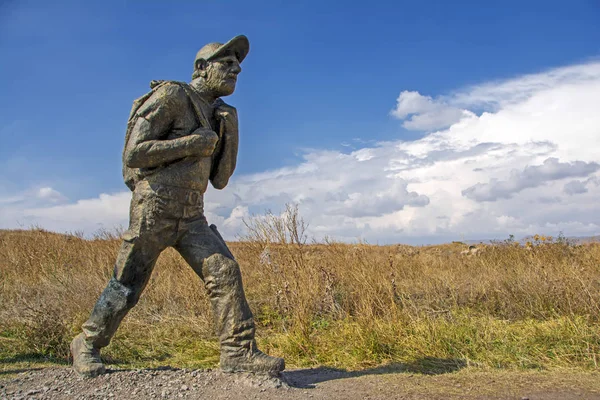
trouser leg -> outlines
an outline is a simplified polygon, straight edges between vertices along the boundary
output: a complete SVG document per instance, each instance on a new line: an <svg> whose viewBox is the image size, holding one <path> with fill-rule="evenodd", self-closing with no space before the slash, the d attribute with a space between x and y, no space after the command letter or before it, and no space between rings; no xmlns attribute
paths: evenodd
<svg viewBox="0 0 600 400"><path fill-rule="evenodd" d="M221 353L221 368L226 371L246 371L255 372L278 373L286 367L283 359L266 355L257 349L255 338L255 326L253 316L245 296L240 269L238 264L222 239L205 222L201 220L196 223L192 224L175 247L203 280L207 289L212 308L216 331L220 341Z"/></svg>
<svg viewBox="0 0 600 400"><path fill-rule="evenodd" d="M146 182L142 181L137 184L131 200L129 229L125 234L115 265L113 276L96 303L89 318L82 326L83 332L75 337L71 343L70 348L73 359L73 367L76 372L85 377L93 377L105 372L105 367L100 358L100 348L107 346L126 314L137 302L150 277L152 270L161 251L175 242L178 222L181 212L181 207L175 203L170 203L158 193L158 188L153 188Z"/></svg>
<svg viewBox="0 0 600 400"><path fill-rule="evenodd" d="M138 302L139 298L149 279L157 258L160 252L158 248L154 248L148 243L144 244L140 238L135 237L123 241L117 260L113 276L97 301L89 318L82 326L86 341L95 348L99 348L107 346L128 311Z"/></svg>
<svg viewBox="0 0 600 400"><path fill-rule="evenodd" d="M241 347L248 348L253 345L255 328L253 316L245 296L240 268L226 245L203 220L192 225L175 247L204 282L211 303L216 331L221 343L222 351L237 351Z"/></svg>
<svg viewBox="0 0 600 400"><path fill-rule="evenodd" d="M218 253L210 256L203 262L202 272L213 312L215 327L221 346L221 352L235 354L255 348L254 336L255 332L255 326L253 316L245 296L239 266L236 261Z"/></svg>
<svg viewBox="0 0 600 400"><path fill-rule="evenodd" d="M175 241L179 206L162 198L156 191L145 182L140 182L133 193L130 208L130 223L129 228L125 234L115 265L113 276L98 300L88 320L82 326L86 342L96 348L107 346L122 320L131 308L138 302L139 298L149 279L159 254Z"/></svg>

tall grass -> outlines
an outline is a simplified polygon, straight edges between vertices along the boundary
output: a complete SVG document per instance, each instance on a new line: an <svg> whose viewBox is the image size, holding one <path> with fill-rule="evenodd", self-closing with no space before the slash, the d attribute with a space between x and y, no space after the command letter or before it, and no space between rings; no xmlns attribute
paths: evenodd
<svg viewBox="0 0 600 400"><path fill-rule="evenodd" d="M393 362L418 371L431 372L472 365L484 368L544 368L573 367L596 369L600 347L600 244L574 245L565 242L539 243L524 247L507 242L483 247L477 255L460 254L466 247L459 243L427 247L354 245L333 242L309 243L305 234L306 225L292 206L281 217L270 213L247 220L248 236L229 244L241 267L246 293L257 322L260 345L268 352L285 357L289 366L326 365L353 369ZM120 242L116 235L104 234L92 240L35 230L23 231L0 231L0 357L9 360L38 355L66 361L69 341L87 317L110 276ZM217 366L219 348L213 333L211 310L201 281L174 250L163 252L150 282L138 305L131 311L103 355L111 362L133 366L169 364L184 367Z"/></svg>

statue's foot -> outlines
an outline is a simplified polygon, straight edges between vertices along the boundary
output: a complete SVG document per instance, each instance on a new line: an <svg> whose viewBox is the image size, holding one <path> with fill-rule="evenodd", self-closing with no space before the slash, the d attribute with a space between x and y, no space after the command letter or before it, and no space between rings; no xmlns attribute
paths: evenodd
<svg viewBox="0 0 600 400"><path fill-rule="evenodd" d="M285 363L283 358L270 356L256 349L252 349L245 353L233 355L221 354L220 363L221 369L226 372L245 372L262 373L276 376L285 369Z"/></svg>
<svg viewBox="0 0 600 400"><path fill-rule="evenodd" d="M100 358L100 351L86 343L84 334L82 333L73 339L70 346L70 350L73 358L73 369L80 375L87 378L92 378L105 373L105 367Z"/></svg>

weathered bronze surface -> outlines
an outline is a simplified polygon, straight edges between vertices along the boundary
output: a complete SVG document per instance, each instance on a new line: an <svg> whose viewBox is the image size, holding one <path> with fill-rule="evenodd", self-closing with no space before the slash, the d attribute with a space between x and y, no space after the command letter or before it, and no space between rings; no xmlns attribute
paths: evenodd
<svg viewBox="0 0 600 400"><path fill-rule="evenodd" d="M159 254L169 246L176 249L204 282L210 298L221 349L221 369L232 372L243 371L276 374L284 369L284 360L266 355L256 348L254 318L245 297L239 266L214 225L209 226L203 212L203 197L209 182L217 189L223 189L234 172L238 148L238 121L236 109L220 99L234 92L241 64L250 49L246 36L237 36L225 44L209 43L197 53L191 82L153 81L150 92L135 101L129 118L123 155L123 176L128 187L133 191L130 209L130 222L117 257L113 276L97 302L88 320L82 325L83 331L71 343L74 369L81 375L91 377L104 373L105 367L100 358L100 348L107 346L125 315L137 302L149 279Z"/></svg>

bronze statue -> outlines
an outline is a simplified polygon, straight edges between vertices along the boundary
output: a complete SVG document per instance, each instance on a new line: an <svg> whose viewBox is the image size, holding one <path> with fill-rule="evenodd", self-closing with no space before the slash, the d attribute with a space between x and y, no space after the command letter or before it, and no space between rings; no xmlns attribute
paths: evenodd
<svg viewBox="0 0 600 400"><path fill-rule="evenodd" d="M238 122L236 109L220 99L234 92L241 64L250 49L248 39L241 34L224 44L210 42L197 53L191 82L153 81L150 92L135 101L129 118L123 157L123 176L128 187L133 191L130 209L130 225L124 236L114 269L114 274L98 300L88 320L82 325L83 331L70 343L74 369L81 375L91 377L104 373L105 368L100 358L100 348L107 346L125 315L137 302L148 281L159 254L169 246L174 247L204 282L210 299L221 350L220 367L227 372L243 371L276 374L284 369L284 360L264 354L256 348L254 319L245 297L239 266L214 225L208 225L203 210L203 196L209 181L217 189L224 189L235 168L238 146Z"/></svg>

